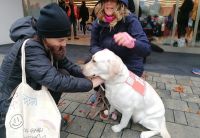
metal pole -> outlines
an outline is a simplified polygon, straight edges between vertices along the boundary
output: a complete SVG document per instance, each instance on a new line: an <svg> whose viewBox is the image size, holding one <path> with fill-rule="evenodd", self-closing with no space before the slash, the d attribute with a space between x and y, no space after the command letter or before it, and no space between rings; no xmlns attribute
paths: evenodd
<svg viewBox="0 0 200 138"><path fill-rule="evenodd" d="M138 18L139 14L139 0L133 0L133 1L135 5L135 13Z"/></svg>
<svg viewBox="0 0 200 138"><path fill-rule="evenodd" d="M200 16L200 0L198 3L198 7L197 14L195 22L194 31L192 39L192 46L194 46L196 41L197 31L198 31L198 27Z"/></svg>
<svg viewBox="0 0 200 138"><path fill-rule="evenodd" d="M173 45L174 40L175 36L177 23L177 19L179 7L179 0L176 0L176 5L174 17L173 26L172 34L171 41L171 45Z"/></svg>

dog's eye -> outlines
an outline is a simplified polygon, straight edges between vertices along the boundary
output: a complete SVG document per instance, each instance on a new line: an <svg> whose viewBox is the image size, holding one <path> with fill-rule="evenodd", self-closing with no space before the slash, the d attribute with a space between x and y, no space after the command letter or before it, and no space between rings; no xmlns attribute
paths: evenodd
<svg viewBox="0 0 200 138"><path fill-rule="evenodd" d="M92 62L96 63L95 62L97 61L93 59L92 58Z"/></svg>

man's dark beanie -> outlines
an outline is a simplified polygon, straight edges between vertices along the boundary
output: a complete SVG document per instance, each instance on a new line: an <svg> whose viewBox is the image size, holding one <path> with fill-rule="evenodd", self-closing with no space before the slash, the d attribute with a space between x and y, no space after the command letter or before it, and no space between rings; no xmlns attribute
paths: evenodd
<svg viewBox="0 0 200 138"><path fill-rule="evenodd" d="M59 5L55 3L52 3L47 5L40 10L40 15L37 22L36 26L37 28L37 32L39 36L46 38L56 38L65 37L70 35L70 22L66 14L63 9L59 7Z"/></svg>

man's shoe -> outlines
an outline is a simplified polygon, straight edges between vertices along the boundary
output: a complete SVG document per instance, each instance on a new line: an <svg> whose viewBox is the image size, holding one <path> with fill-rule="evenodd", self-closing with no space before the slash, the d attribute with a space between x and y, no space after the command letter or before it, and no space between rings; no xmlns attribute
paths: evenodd
<svg viewBox="0 0 200 138"><path fill-rule="evenodd" d="M80 38L77 37L75 37L73 38L78 40Z"/></svg>
<svg viewBox="0 0 200 138"><path fill-rule="evenodd" d="M68 40L71 40L71 37L69 37Z"/></svg>
<svg viewBox="0 0 200 138"><path fill-rule="evenodd" d="M194 68L193 70L192 68L192 73L197 74L195 75L200 75L200 69L196 68Z"/></svg>

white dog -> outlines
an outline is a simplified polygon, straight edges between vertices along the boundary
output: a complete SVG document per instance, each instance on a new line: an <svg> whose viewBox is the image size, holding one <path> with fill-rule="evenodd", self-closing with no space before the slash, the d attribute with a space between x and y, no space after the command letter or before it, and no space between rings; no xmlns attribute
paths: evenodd
<svg viewBox="0 0 200 138"><path fill-rule="evenodd" d="M140 138L148 138L152 136L156 135L160 133L163 138L171 138L166 128L165 115L165 109L162 101L159 96L150 84L138 77L134 74L130 72L119 57L109 50L105 49L94 54L90 62L89 62L83 66L83 74L89 77L94 76L98 76L102 78L105 82L105 89L106 93L105 94L110 104L110 109L109 114L113 112L116 108L122 115L121 119L120 124L112 126L112 130L115 132L119 132L126 127L132 116L133 122L139 123L148 129L150 131L145 131L141 133Z"/></svg>

